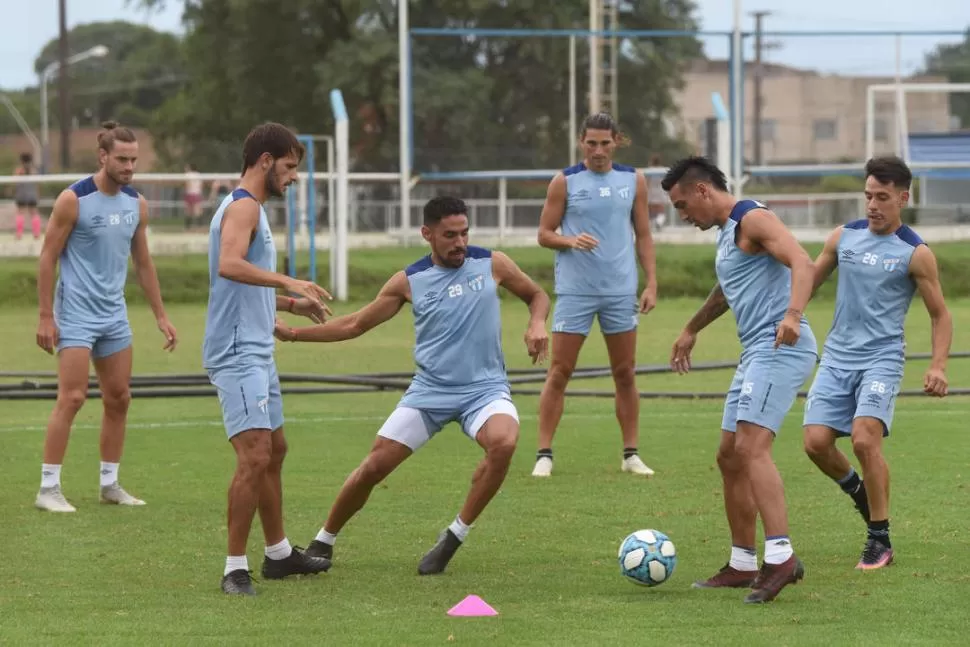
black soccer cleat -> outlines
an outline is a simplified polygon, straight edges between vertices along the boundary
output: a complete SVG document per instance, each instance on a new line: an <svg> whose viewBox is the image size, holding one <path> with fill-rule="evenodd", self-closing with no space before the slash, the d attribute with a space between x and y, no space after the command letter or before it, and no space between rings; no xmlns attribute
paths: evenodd
<svg viewBox="0 0 970 647"><path fill-rule="evenodd" d="M439 574L443 572L454 555L461 546L462 542L449 529L445 529L439 536L436 544L429 552L425 554L418 566L418 571L419 575L424 575Z"/></svg>
<svg viewBox="0 0 970 647"><path fill-rule="evenodd" d="M309 545L304 554L309 557L323 558L332 561L333 557L333 545L314 539Z"/></svg>
<svg viewBox="0 0 970 647"><path fill-rule="evenodd" d="M252 584L252 580L249 570L238 569L225 574L221 582L221 587L223 592L228 595L240 595L255 596L256 592Z"/></svg>
<svg viewBox="0 0 970 647"><path fill-rule="evenodd" d="M261 574L264 579L282 579L291 575L298 575L315 574L328 571L331 566L330 560L325 558L309 556L300 547L294 546L291 553L288 557L279 560L275 560L265 557L262 565Z"/></svg>

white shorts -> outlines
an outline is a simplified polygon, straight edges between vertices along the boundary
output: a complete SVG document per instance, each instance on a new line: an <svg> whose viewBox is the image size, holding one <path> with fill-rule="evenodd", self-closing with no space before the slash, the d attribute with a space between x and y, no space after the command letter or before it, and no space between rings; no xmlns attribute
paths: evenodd
<svg viewBox="0 0 970 647"><path fill-rule="evenodd" d="M458 421L464 434L474 441L479 431L492 416L501 414L511 416L517 423L519 420L516 408L508 396L505 395L492 400L481 406L458 412L452 412L432 410L422 410L401 405L393 411L378 432L378 436L386 438L403 444L415 452L425 444L449 422Z"/></svg>

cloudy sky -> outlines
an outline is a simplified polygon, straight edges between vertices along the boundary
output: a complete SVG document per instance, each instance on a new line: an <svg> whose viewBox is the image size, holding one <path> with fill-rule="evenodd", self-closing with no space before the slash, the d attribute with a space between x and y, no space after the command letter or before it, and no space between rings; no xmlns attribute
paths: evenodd
<svg viewBox="0 0 970 647"><path fill-rule="evenodd" d="M913 9L919 5L910 0L814 0L810 3L797 3L792 0L743 0L746 29L754 25L747 12L764 9L773 13L765 19L766 29L779 31L798 30L966 30L970 25L970 3L966 0L932 0L933 11L921 14ZM893 75L896 63L896 40L892 37L784 37L769 38L772 48L765 53L769 61L833 73ZM0 22L0 88L18 88L37 83L32 63L45 43L56 36L58 27L57 0L37 0L33 2L20 2L17 16ZM120 19L147 24L159 30L180 31L181 0L169 0L167 10L150 14L127 7L125 0L67 0L68 24L72 26L82 23ZM912 72L922 64L926 53L942 42L960 42L957 36L905 36L900 51L904 73ZM726 0L697 0L703 29L717 31L730 30L732 21L731 3ZM724 57L727 51L725 37L712 36L703 38L708 56Z"/></svg>

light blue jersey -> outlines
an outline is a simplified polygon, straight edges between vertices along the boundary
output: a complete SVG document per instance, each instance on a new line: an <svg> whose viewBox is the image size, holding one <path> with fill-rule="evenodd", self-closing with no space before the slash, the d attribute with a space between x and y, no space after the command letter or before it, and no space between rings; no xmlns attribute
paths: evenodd
<svg viewBox="0 0 970 647"><path fill-rule="evenodd" d="M607 173L596 173L581 163L562 171L566 181L566 206L561 225L562 236L573 236L588 232L599 241L598 247L590 251L573 249L557 250L555 254L555 294L560 295L603 296L621 296L636 295L638 286L633 209L637 186L637 171L632 167L615 164Z"/></svg>
<svg viewBox="0 0 970 647"><path fill-rule="evenodd" d="M765 209L764 205L753 200L740 200L733 208L729 218L718 234L715 268L719 284L736 319L738 336L744 352L774 348L777 327L784 318L791 297L791 270L766 252L753 255L745 253L737 246L736 241L742 219L749 212L756 209ZM817 343L806 318L801 317L800 337L793 349L817 354Z"/></svg>
<svg viewBox="0 0 970 647"><path fill-rule="evenodd" d="M67 240L60 257L60 274L56 288L54 307L56 322L60 329L99 328L112 323L127 322L127 312L124 294L132 239L139 224L140 213L139 194L132 188L123 185L117 195L107 195L99 191L92 176L71 185L70 189L78 198L77 221Z"/></svg>
<svg viewBox="0 0 970 647"><path fill-rule="evenodd" d="M890 235L878 235L869 231L867 220L858 220L844 225L837 249L838 274L836 307L832 325L824 346L822 364L836 368L857 370L871 368L877 364L888 368L903 367L905 350L904 329L905 319L917 286L908 272L912 255L923 240L905 224Z"/></svg>
<svg viewBox="0 0 970 647"><path fill-rule="evenodd" d="M437 265L427 256L409 266L405 271L410 287L416 339L414 353L416 372L411 386L401 401L401 406L430 410L454 410L456 398L482 392L508 392L509 388L502 347L500 304L496 283L492 274L492 258L490 250L469 246L462 267L450 268Z"/></svg>
<svg viewBox="0 0 970 647"><path fill-rule="evenodd" d="M220 277L218 271L219 266L222 222L226 210L235 200L256 199L245 189L237 189L224 199L211 221L209 236L209 297L203 346L203 366L208 369L244 365L267 364L272 362L275 345L273 336L276 312L276 290L271 287L248 285ZM276 272L276 249L265 210L260 204L260 214L257 229L245 257L247 261L264 270Z"/></svg>

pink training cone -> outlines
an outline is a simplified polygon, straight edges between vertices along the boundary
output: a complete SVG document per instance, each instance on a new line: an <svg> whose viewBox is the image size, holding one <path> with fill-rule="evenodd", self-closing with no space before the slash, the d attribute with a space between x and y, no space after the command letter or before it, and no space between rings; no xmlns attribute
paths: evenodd
<svg viewBox="0 0 970 647"><path fill-rule="evenodd" d="M474 617L481 616L493 616L498 615L497 611L477 595L469 595L446 613L450 616Z"/></svg>

